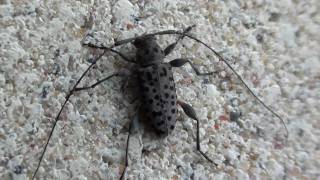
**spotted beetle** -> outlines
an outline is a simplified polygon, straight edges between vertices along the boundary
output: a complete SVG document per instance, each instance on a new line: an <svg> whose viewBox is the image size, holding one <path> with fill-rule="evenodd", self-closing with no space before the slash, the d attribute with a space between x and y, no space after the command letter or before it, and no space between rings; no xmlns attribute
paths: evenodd
<svg viewBox="0 0 320 180"><path fill-rule="evenodd" d="M80 82L88 72L106 52L110 51L118 55L125 61L136 64L138 68L136 69L138 84L140 91L139 98L140 102L139 111L143 112L147 121L154 129L159 136L167 136L175 127L177 116L177 105L180 105L187 116L196 121L197 125L197 130L196 143L197 149L202 156L210 162L215 164L201 149L200 144L199 121L194 109L189 105L181 100L177 100L175 85L172 71L172 67L180 67L187 63L190 65L197 75L211 75L217 72L212 72L202 73L194 66L190 59L184 58L180 58L172 60L167 63L164 62L164 58L173 51L179 41L186 37L192 39L208 48L212 52L231 69L244 86L255 99L282 122L286 131L286 137L288 137L288 131L283 119L258 97L251 90L241 77L225 59L213 49L202 41L187 33L195 26L188 26L184 31L169 30L143 35L133 38L117 41L114 45L107 47L102 44L98 45L90 42L83 42L83 45L104 50L101 54L91 61L90 65L77 81L70 91L67 95L63 104L59 112L56 117L41 155L36 169L33 175L32 180L36 177L38 171L49 143L62 111L72 95L77 91L86 90L93 88L115 76L128 76L131 74L126 71L119 71L89 86L83 87L77 87ZM132 60L114 49L115 47L132 42L136 49L136 59ZM165 35L168 34L174 34L179 35L177 40L162 50L158 44L155 37L157 35ZM128 165L128 152L130 136L132 129L132 123L130 123L126 146L125 167L119 179L123 179Z"/></svg>

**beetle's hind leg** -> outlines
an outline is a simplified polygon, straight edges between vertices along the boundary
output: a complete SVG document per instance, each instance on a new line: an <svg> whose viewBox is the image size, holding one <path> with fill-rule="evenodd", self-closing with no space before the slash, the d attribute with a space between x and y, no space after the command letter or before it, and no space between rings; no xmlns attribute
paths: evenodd
<svg viewBox="0 0 320 180"><path fill-rule="evenodd" d="M125 76L127 77L131 74L128 72L124 71L120 71L116 73L114 73L103 79L98 81L92 85L83 87L75 88L74 91L78 91L87 90L93 88L102 83L108 80L113 77L120 76ZM127 139L126 144L125 161L125 166L121 174L120 180L123 180L126 170L128 166L128 156L129 146L130 138L132 131L132 125L134 120L131 120L130 124L129 122L129 127ZM133 117L135 118L138 116L136 115ZM136 100L135 98L134 102Z"/></svg>
<svg viewBox="0 0 320 180"><path fill-rule="evenodd" d="M210 162L217 166L217 164L213 162L213 160L208 157L201 149L200 142L200 124L199 119L198 119L194 109L188 104L179 100L178 99L178 103L182 108L183 110L186 115L194 120L196 120L197 124L197 135L196 139L197 149L202 156Z"/></svg>
<svg viewBox="0 0 320 180"><path fill-rule="evenodd" d="M123 170L119 179L119 180L123 180L124 179L127 168L129 165L128 160L129 154L129 150L130 138L131 134L135 132L137 128L138 125L139 127L139 113L141 106L141 104L140 104L136 106L135 113L129 124L129 128L128 133L126 145L125 158L125 166Z"/></svg>
<svg viewBox="0 0 320 180"><path fill-rule="evenodd" d="M126 145L125 158L125 166L123 170L119 179L122 180L123 180L124 176L125 176L126 170L128 166L128 154L129 148L130 136L132 132L132 125L134 120L131 120L130 124L129 122L129 127L127 139Z"/></svg>

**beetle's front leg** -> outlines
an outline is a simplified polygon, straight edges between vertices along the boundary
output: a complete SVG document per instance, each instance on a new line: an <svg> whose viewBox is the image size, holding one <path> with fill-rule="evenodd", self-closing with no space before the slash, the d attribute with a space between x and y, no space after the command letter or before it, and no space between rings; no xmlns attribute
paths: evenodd
<svg viewBox="0 0 320 180"><path fill-rule="evenodd" d="M218 72L216 71L215 71L204 73L200 72L190 60L186 58L177 58L179 59L175 59L169 62L169 64L173 67L180 67L184 65L185 63L189 63L194 71L195 71L198 76L212 75L213 74Z"/></svg>
<svg viewBox="0 0 320 180"><path fill-rule="evenodd" d="M196 26L194 25L191 26L187 27L183 32L183 34L178 37L178 39L173 43L166 47L164 51L165 56L166 56L171 53L176 46L179 42L180 41L186 36L184 34L186 34L191 31L192 28Z"/></svg>
<svg viewBox="0 0 320 180"><path fill-rule="evenodd" d="M128 62L136 64L135 60L133 60L127 57L123 54L118 51L117 51L113 49L111 49L115 46L108 47L104 44L100 42L97 41L93 36L89 34L90 35L88 35L83 39L82 44L82 45L87 46L91 48L94 48L103 50L107 50L119 55L123 60Z"/></svg>
<svg viewBox="0 0 320 180"><path fill-rule="evenodd" d="M130 76L130 72L124 69L121 69L121 70L108 76L107 77L102 79L91 85L82 87L78 87L74 88L73 92L74 91L79 91L91 89L95 88L96 86L112 78L113 77L128 77Z"/></svg>

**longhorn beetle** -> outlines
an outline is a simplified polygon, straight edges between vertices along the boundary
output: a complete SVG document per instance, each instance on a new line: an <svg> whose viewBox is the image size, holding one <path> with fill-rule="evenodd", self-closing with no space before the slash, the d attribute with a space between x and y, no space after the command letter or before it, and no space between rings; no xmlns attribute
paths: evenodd
<svg viewBox="0 0 320 180"><path fill-rule="evenodd" d="M102 49L103 51L100 55L93 59L90 65L80 77L67 95L63 104L59 112L56 117L41 155L36 169L33 175L32 179L34 179L38 171L53 133L63 109L71 96L77 91L87 90L95 87L113 77L120 76L128 76L129 74L123 71L116 72L103 79L98 81L90 86L82 87L77 87L80 82L88 72L106 52L110 51L119 55L125 61L136 64L138 67L136 71L138 78L139 86L141 94L139 98L142 103L139 107L139 111L143 111L146 115L147 119L159 135L167 136L175 127L177 111L177 105L180 105L187 116L196 121L197 125L196 144L197 149L202 156L210 162L214 163L201 149L200 145L199 120L193 108L186 103L177 99L173 77L172 67L180 67L187 63L189 64L198 76L211 75L216 72L201 73L188 58L180 58L172 60L167 64L163 61L166 56L171 53L178 43L180 41L185 37L187 37L203 45L216 55L216 56L228 66L254 98L263 106L281 121L286 131L286 136L288 139L288 131L283 119L260 99L255 94L248 86L241 77L225 59L213 49L202 41L188 33L195 25L187 27L184 31L168 30L143 35L115 42L114 44L109 47L102 45L98 45L90 43L82 43L87 46L94 48ZM133 43L137 50L136 55L136 60L131 60L121 53L112 48L128 43ZM155 36L158 35L165 35L167 34L173 34L178 35L178 39L163 50L160 47L157 43ZM128 152L131 129L132 129L132 124L130 122L126 145L125 163L125 167L121 175L120 179L123 179L128 165Z"/></svg>

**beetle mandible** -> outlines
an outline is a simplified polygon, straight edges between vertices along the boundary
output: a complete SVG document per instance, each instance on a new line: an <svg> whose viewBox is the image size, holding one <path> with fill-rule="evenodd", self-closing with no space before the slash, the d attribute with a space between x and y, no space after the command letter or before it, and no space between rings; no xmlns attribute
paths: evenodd
<svg viewBox="0 0 320 180"><path fill-rule="evenodd" d="M286 135L288 138L288 131L283 119L260 99L248 86L241 77L223 57L213 49L202 41L188 34L188 33L195 25L187 27L184 31L169 30L157 32L123 40L117 42L113 45L109 47L88 43L82 43L89 47L105 50L100 55L93 59L91 64L81 76L66 97L59 112L56 117L35 171L32 179L34 179L38 171L49 143L62 111L72 95L76 92L93 88L115 76L126 76L131 75L126 72L122 71L117 72L89 86L83 87L76 87L87 73L108 50L119 55L124 60L128 62L134 63L138 66L137 73L140 91L139 97L142 104L139 108L139 110L144 112L148 121L158 134L162 136L168 136L175 126L177 113L177 105L180 105L187 116L196 121L197 125L196 143L197 149L202 156L210 162L215 164L201 149L200 143L199 120L193 108L189 105L181 100L177 100L172 70L172 67L180 67L187 63L190 65L197 75L211 75L217 72L211 72L203 73L198 70L188 58L180 58L172 60L167 63L164 62L164 58L171 53L178 43L180 41L185 37L192 39L208 48L210 50L222 61L228 66L254 98L281 121L286 131ZM132 41L137 50L136 55L136 60L132 60L121 53L112 48L131 42ZM175 34L179 35L178 39L163 50L159 46L156 41L155 35L164 35L167 34ZM128 165L128 152L132 123L130 123L126 146L125 167L121 175L120 179L123 179Z"/></svg>

